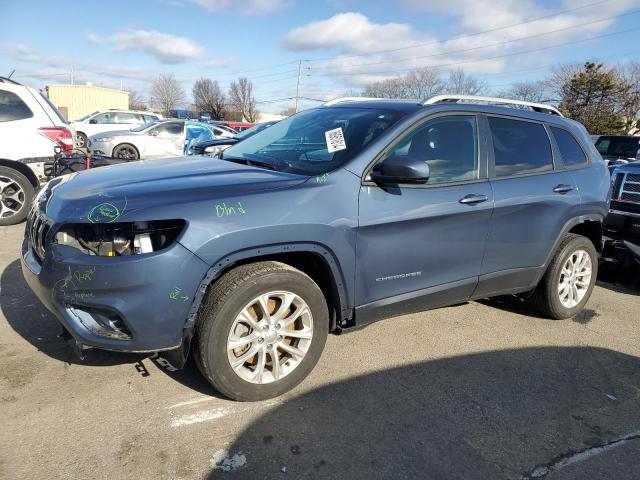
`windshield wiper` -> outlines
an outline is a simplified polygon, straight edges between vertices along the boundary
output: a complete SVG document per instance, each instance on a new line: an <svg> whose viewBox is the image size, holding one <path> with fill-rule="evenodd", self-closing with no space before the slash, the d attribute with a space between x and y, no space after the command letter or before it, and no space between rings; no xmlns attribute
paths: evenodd
<svg viewBox="0 0 640 480"><path fill-rule="evenodd" d="M240 157L231 157L225 156L221 154L220 158L227 161L235 163L264 168L272 170L277 171L276 166L270 163L257 160L250 160L246 158Z"/></svg>

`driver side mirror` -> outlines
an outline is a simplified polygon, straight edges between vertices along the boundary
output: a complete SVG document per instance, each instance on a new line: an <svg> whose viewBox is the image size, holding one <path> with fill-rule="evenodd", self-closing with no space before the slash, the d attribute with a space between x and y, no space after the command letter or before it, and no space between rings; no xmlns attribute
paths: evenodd
<svg viewBox="0 0 640 480"><path fill-rule="evenodd" d="M415 158L416 157L394 155L385 159L381 162L374 166L368 177L373 182L381 185L394 184L422 184L427 183L430 175L429 167L426 161Z"/></svg>
<svg viewBox="0 0 640 480"><path fill-rule="evenodd" d="M96 124L98 123L96 119L91 119L90 121L89 119L89 124Z"/></svg>
<svg viewBox="0 0 640 480"><path fill-rule="evenodd" d="M150 130L148 133L148 135L153 136L158 136L158 131L156 130Z"/></svg>

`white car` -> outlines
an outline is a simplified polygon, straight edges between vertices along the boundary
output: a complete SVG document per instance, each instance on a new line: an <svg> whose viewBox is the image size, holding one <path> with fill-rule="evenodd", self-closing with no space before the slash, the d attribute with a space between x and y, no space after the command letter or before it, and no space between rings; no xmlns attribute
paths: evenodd
<svg viewBox="0 0 640 480"><path fill-rule="evenodd" d="M214 125L188 120L167 120L158 122L153 122L128 130L106 132L90 137L87 143L88 154L128 159L149 159L173 157L185 155L191 145L195 142L213 138L232 137L231 133Z"/></svg>
<svg viewBox="0 0 640 480"><path fill-rule="evenodd" d="M56 155L62 152L71 152L73 148L74 130L46 97L36 90L0 76L0 225L9 225L18 223L26 218L31 202L40 184L48 179L45 170L45 164L52 165Z"/></svg>
<svg viewBox="0 0 640 480"><path fill-rule="evenodd" d="M117 110L113 109L94 112L70 123L77 133L75 141L77 149L86 147L87 138L97 134L120 129L126 130L146 123L163 119L162 115L148 112L125 110Z"/></svg>

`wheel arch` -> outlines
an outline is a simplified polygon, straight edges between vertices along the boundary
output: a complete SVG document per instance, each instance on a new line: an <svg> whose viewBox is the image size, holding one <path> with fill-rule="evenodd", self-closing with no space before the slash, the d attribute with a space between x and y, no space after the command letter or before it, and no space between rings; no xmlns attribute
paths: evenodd
<svg viewBox="0 0 640 480"><path fill-rule="evenodd" d="M28 166L23 163L14 160L0 159L0 166L11 168L19 172L25 176L36 190L40 186L37 178L35 174Z"/></svg>
<svg viewBox="0 0 640 480"><path fill-rule="evenodd" d="M540 271L536 280L536 284L538 283L546 271L550 263L557 251L560 244L567 234L572 233L578 234L584 236L593 242L597 252L602 253L603 224L604 218L598 214L591 214L574 217L567 221L555 241L547 256L544 264Z"/></svg>
<svg viewBox="0 0 640 480"><path fill-rule="evenodd" d="M327 299L330 316L330 331L334 330L352 318L353 310L342 271L334 255L326 247L313 243L288 244L264 246L236 252L221 258L211 266L199 286L194 298L188 318L185 324L185 330L193 327L201 304L207 290L216 280L229 271L241 265L265 261L277 261L291 266L303 272L313 279L318 285Z"/></svg>

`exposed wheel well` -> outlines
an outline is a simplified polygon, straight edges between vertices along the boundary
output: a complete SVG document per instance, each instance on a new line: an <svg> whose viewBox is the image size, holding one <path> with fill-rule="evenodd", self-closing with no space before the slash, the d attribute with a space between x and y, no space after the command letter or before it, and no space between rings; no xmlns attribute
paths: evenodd
<svg viewBox="0 0 640 480"><path fill-rule="evenodd" d="M598 221L592 220L588 220L583 222L576 225L570 229L568 233L572 233L576 234L581 235L591 240L595 247L598 252L602 254L602 246L603 230L602 223Z"/></svg>
<svg viewBox="0 0 640 480"><path fill-rule="evenodd" d="M26 165L20 162L12 160L0 159L0 165L5 167L12 168L23 174L36 189L40 186L37 178L33 171Z"/></svg>
<svg viewBox="0 0 640 480"><path fill-rule="evenodd" d="M229 266L229 268L220 272L220 276L238 266L263 261L276 261L284 263L305 273L320 287L326 299L330 317L330 332L342 323L340 299L334 277L330 267L321 255L310 252L291 252L289 253L281 253L248 258Z"/></svg>

